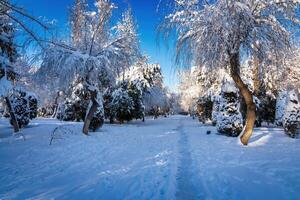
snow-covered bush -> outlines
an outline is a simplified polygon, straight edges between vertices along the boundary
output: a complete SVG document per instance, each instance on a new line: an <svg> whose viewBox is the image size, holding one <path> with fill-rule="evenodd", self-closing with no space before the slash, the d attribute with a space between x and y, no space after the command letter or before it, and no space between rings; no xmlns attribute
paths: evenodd
<svg viewBox="0 0 300 200"><path fill-rule="evenodd" d="M276 100L276 107L275 122L277 126L282 126L283 124L283 119L286 102L287 96L287 91L283 91L279 93Z"/></svg>
<svg viewBox="0 0 300 200"><path fill-rule="evenodd" d="M222 134L235 137L239 135L241 132L243 128L243 119L239 109L240 109L239 94L237 88L235 87L233 82L228 80L229 79L224 79L223 84L221 90L221 95L219 101L219 111L217 115L217 130Z"/></svg>
<svg viewBox="0 0 300 200"><path fill-rule="evenodd" d="M112 108L112 104L111 103L113 98L112 95L113 90L112 88L108 88L104 93L103 96L103 100L104 114L105 118L109 120L110 123L113 123L114 121L115 115L114 117L114 112Z"/></svg>
<svg viewBox="0 0 300 200"><path fill-rule="evenodd" d="M133 109L131 112L133 118L138 119L143 119L144 121L145 112L144 114L145 107L143 101L143 93L141 85L141 83L137 81L133 81L128 84L128 95L132 98L133 102Z"/></svg>
<svg viewBox="0 0 300 200"><path fill-rule="evenodd" d="M27 126L32 119L36 118L37 114L37 103L38 103L37 99L34 94L28 93L20 89L15 89L10 93L9 98L17 120L19 128L23 128L23 127ZM12 124L12 119L10 119L10 123ZM9 117L9 112L8 115Z"/></svg>
<svg viewBox="0 0 300 200"><path fill-rule="evenodd" d="M291 137L295 138L296 137L300 134L300 104L299 97L295 90L291 90L287 93L286 106L284 111L283 120L283 126L286 134Z"/></svg>
<svg viewBox="0 0 300 200"><path fill-rule="evenodd" d="M55 108L53 104L46 104L43 106L38 108L37 115L39 117L43 117L48 118L52 116L53 116L53 115ZM57 117L57 118L61 119L58 117Z"/></svg>
<svg viewBox="0 0 300 200"><path fill-rule="evenodd" d="M197 102L197 110L198 118L201 123L206 123L207 120L211 120L212 118L213 102L209 99L211 98L205 97L200 97L198 101Z"/></svg>
<svg viewBox="0 0 300 200"><path fill-rule="evenodd" d="M274 123L275 119L276 107L276 100L273 96L268 94L264 94L259 97L260 103L259 107L258 105L257 108L257 126L261 126L262 122L273 123Z"/></svg>
<svg viewBox="0 0 300 200"><path fill-rule="evenodd" d="M62 116L60 115L57 117L65 121L80 121L85 119L86 111L88 107L89 103L89 98L90 98L88 90L84 86L84 82L82 78L77 77L70 87L70 96L67 98L63 104L63 109L65 109L61 112Z"/></svg>
<svg viewBox="0 0 300 200"><path fill-rule="evenodd" d="M120 123L124 123L124 121L128 121L132 120L132 111L134 108L134 103L132 99L129 95L127 90L125 88L121 87L117 88L112 94L112 98L111 107L114 113L115 117Z"/></svg>
<svg viewBox="0 0 300 200"><path fill-rule="evenodd" d="M103 99L105 118L109 119L110 123L113 123L115 119L122 122L124 121L128 121L132 119L144 119L144 111L145 109L143 101L143 93L141 83L137 80L134 81L124 81L120 82L118 86L114 88L109 88L104 92ZM123 111L118 111L118 108L122 108ZM125 99L132 103L126 103ZM119 101L123 105L117 105ZM122 97L122 95L126 95Z"/></svg>
<svg viewBox="0 0 300 200"><path fill-rule="evenodd" d="M33 119L37 117L38 104L38 100L35 94L27 92L27 96L26 96L28 100L29 108L30 115L30 119Z"/></svg>
<svg viewBox="0 0 300 200"><path fill-rule="evenodd" d="M71 84L70 89L70 93L69 97L65 100L63 104L60 108L58 113L57 118L66 121L77 121L77 122L86 120L85 119L87 114L87 112L90 108L90 99L91 95L90 92L85 85L85 83L83 79L79 77L77 77L75 81ZM90 124L89 128L95 131L100 127L103 125L104 119L104 110L102 102L103 101L102 96L100 97L97 96L97 100L98 106L96 112L95 112Z"/></svg>

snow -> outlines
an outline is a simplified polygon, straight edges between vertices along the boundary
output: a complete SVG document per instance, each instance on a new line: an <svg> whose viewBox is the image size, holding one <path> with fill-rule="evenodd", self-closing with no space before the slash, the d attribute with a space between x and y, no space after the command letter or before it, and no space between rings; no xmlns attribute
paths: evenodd
<svg viewBox="0 0 300 200"><path fill-rule="evenodd" d="M145 123L136 121L123 125L115 124L111 125L105 124L99 132L93 133L88 137L81 134L82 123L61 122L56 120L44 119L33 120L30 126L22 131L26 138L25 142L17 136L11 136L12 130L7 121L0 120L0 181L0 199L156 199L237 199L281 199L300 199L300 141L286 136L281 128L260 128L255 130L248 147L241 146L236 138L217 135L214 127L201 125L197 121L185 116L173 116L155 120L147 119ZM64 139L55 139L50 147L49 142L51 133L58 126L70 131L62 135ZM207 135L209 129L212 133Z"/></svg>

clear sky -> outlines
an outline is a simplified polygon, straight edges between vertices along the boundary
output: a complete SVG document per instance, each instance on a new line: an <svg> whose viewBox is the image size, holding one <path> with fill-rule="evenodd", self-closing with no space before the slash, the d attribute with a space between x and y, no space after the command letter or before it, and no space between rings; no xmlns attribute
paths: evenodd
<svg viewBox="0 0 300 200"><path fill-rule="evenodd" d="M158 45L157 38L157 27L161 21L162 13L157 12L157 7L160 1L161 0L126 0L132 8L134 16L138 25L138 32L140 37L142 52L150 56L150 62L157 62L161 64L162 69L165 83L173 92L176 88L177 78L175 72L175 67L172 67L174 63L172 48L167 48L162 40ZM67 22L68 18L69 9L73 4L75 0L15 0L16 4L23 6L24 8L35 16L41 16L45 17L49 20L56 19L57 21L57 27L60 34L65 34L68 26ZM114 12L114 16L113 20L119 19L122 12L127 8L127 4L125 0L111 0L119 7ZM91 6L94 0L88 0Z"/></svg>

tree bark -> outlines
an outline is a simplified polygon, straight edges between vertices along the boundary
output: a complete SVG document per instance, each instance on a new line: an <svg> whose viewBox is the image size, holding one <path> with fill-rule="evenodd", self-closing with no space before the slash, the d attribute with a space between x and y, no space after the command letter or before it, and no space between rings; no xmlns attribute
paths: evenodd
<svg viewBox="0 0 300 200"><path fill-rule="evenodd" d="M260 62L258 52L259 46L256 42L256 32L254 32L253 38L254 40L253 45L254 49L253 56L253 93L258 97L261 84L260 79L260 73L259 68Z"/></svg>
<svg viewBox="0 0 300 200"><path fill-rule="evenodd" d="M87 135L88 135L89 129L90 124L93 118L94 114L97 110L98 106L99 106L96 100L97 96L97 91L91 91L91 97L92 105L88 112L88 113L84 122L83 131L84 134Z"/></svg>
<svg viewBox="0 0 300 200"><path fill-rule="evenodd" d="M253 90L255 95L258 96L259 94L260 85L261 85L259 77L259 61L257 53L255 53L253 59Z"/></svg>
<svg viewBox="0 0 300 200"><path fill-rule="evenodd" d="M10 114L10 118L11 118L14 129L14 132L19 132L19 127L14 111L10 101L8 97L5 97L5 101L8 108Z"/></svg>
<svg viewBox="0 0 300 200"><path fill-rule="evenodd" d="M256 118L256 107L254 102L253 101L253 96L248 87L242 80L240 76L240 68L239 53L235 53L235 54L230 55L230 69L231 75L236 85L243 97L247 106L246 115L246 122L242 135L240 139L243 144L247 146L250 137L251 137L253 130Z"/></svg>

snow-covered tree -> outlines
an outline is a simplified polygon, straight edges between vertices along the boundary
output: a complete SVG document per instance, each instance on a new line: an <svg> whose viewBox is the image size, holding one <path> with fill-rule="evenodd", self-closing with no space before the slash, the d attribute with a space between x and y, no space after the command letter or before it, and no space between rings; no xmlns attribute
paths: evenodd
<svg viewBox="0 0 300 200"><path fill-rule="evenodd" d="M15 28L9 16L8 16L12 10L5 6L1 2L0 17L0 73L0 99L4 98L10 113L11 121L13 124L15 132L19 130L14 111L14 108L10 101L8 97L9 92L12 88L12 81L15 81L16 75L13 68L13 64L16 60L17 56L17 52L16 47L13 41L14 40ZM4 1L3 3L8 3L8 1Z"/></svg>
<svg viewBox="0 0 300 200"><path fill-rule="evenodd" d="M145 110L147 114L153 115L156 117L160 114L164 114L169 111L168 110L168 102L167 91L163 84L163 78L160 65L158 64L148 64L146 68L144 70L144 78L147 84L145 85L147 85L146 89L144 93L144 100Z"/></svg>
<svg viewBox="0 0 300 200"><path fill-rule="evenodd" d="M294 90L289 90L287 94L286 102L283 118L283 126L286 134L293 138L297 137L300 133L300 108L299 93Z"/></svg>
<svg viewBox="0 0 300 200"><path fill-rule="evenodd" d="M140 56L133 65L131 65L128 69L124 70L123 74L119 77L119 80L122 81L124 80L129 82L133 82L137 81L141 84L143 91L144 92L145 92L151 87L150 82L149 83L147 78L146 80L148 68L149 62L148 64L148 59L146 55L143 56Z"/></svg>
<svg viewBox="0 0 300 200"><path fill-rule="evenodd" d="M117 23L117 25L112 29L114 29L116 33L118 38L124 38L123 44L122 45L127 47L123 54L124 57L121 60L124 62L119 62L114 65L119 67L117 70L119 76L123 75L124 71L134 63L141 57L140 52L140 44L137 33L137 26L135 21L134 20L131 8L129 8L123 13L121 21Z"/></svg>
<svg viewBox="0 0 300 200"><path fill-rule="evenodd" d="M196 112L195 108L199 97L201 94L201 89L198 84L197 77L198 74L197 73L193 73L195 68L190 69L192 70L188 70L180 72L179 75L180 80L178 88L180 96L180 103L183 110L187 112L192 111Z"/></svg>
<svg viewBox="0 0 300 200"><path fill-rule="evenodd" d="M197 102L197 110L198 118L201 123L206 123L207 121L212 119L213 103L210 98L204 97L200 97Z"/></svg>
<svg viewBox="0 0 300 200"><path fill-rule="evenodd" d="M36 96L21 89L15 89L10 92L9 97L8 97L14 110L14 113L18 123L19 128L22 128L28 125L30 121L31 120L37 117L37 106L38 102ZM10 116L10 122L13 126L13 122L9 112L6 116Z"/></svg>
<svg viewBox="0 0 300 200"><path fill-rule="evenodd" d="M156 86L162 88L163 86L163 78L161 68L161 66L157 63L153 64L148 64L148 65L144 70L144 77L147 81L150 88L151 87Z"/></svg>
<svg viewBox="0 0 300 200"><path fill-rule="evenodd" d="M286 101L287 95L287 91L283 91L279 93L277 97L276 103L276 107L275 122L277 126L282 126L283 124L283 120L284 112Z"/></svg>
<svg viewBox="0 0 300 200"><path fill-rule="evenodd" d="M233 82L233 81L228 78L229 79L224 79L221 91L221 93L219 101L219 107L217 115L217 130L221 133L226 135L235 137L239 135L241 132L243 128L243 120L242 116L240 112L239 93Z"/></svg>
<svg viewBox="0 0 300 200"><path fill-rule="evenodd" d="M88 6L86 1L84 0L75 0L75 5L72 7L70 17L70 22L72 33L71 32L72 42L74 45L75 46L79 48L83 48L82 44L83 45L88 34L86 34L87 28L86 18L87 6Z"/></svg>
<svg viewBox="0 0 300 200"><path fill-rule="evenodd" d="M112 95L113 91L113 88L107 88L104 93L103 95L103 99L104 113L106 119L109 119L109 122L112 123L114 122L115 117L113 108L111 103L113 99Z"/></svg>
<svg viewBox="0 0 300 200"><path fill-rule="evenodd" d="M132 81L134 82L129 82L127 87L128 89L128 95L132 98L133 102L133 109L131 112L133 118L138 119L142 119L144 122L145 112L145 107L143 101L143 92L142 88L141 83L137 81Z"/></svg>
<svg viewBox="0 0 300 200"><path fill-rule="evenodd" d="M88 112L92 106L90 101L92 93L92 92L87 89L84 85L84 79L78 77L78 78L75 79L70 88L70 95L64 102L60 107L60 110L58 115L57 116L58 119L61 119L67 121L84 121ZM95 113L94 113L90 123L89 128L95 131L100 127L103 125L104 119L104 109L102 103L102 98L101 96L96 99L95 99L99 105L96 109Z"/></svg>
<svg viewBox="0 0 300 200"><path fill-rule="evenodd" d="M171 31L166 31L167 36L171 34L174 27L178 35L177 40L177 59L184 57L186 61L193 61L199 65L206 65L213 68L224 67L229 67L231 75L234 81L244 98L247 106L247 111L246 124L241 141L246 146L251 136L256 118L255 109L252 93L241 78L240 71L240 57L243 52L251 54L255 53L260 56L261 62L268 57L267 55L271 52L279 63L285 52L289 51L292 26L299 26L298 16L296 11L300 3L299 1L284 0L280 1L274 0L267 1L263 0L257 0L253 1L245 0L236 1L226 0L218 0L214 1L198 0L193 1L185 0L175 0L172 13L166 16L162 28Z"/></svg>
<svg viewBox="0 0 300 200"><path fill-rule="evenodd" d="M15 113L15 109L11 103L9 96L8 98L9 93L12 94L12 82L15 85L19 78L17 74L14 69L16 65L17 59L19 55L17 55L17 46L22 46L16 44L16 31L23 31L24 34L22 34L23 40L29 42L26 40L29 35L30 40L35 42L41 46L40 40L36 33L29 27L25 21L29 22L32 24L39 25L37 26L46 30L49 28L42 22L14 4L9 0L1 0L0 3L0 102L3 98L9 113L10 119L14 127L15 132L19 131L19 127Z"/></svg>
<svg viewBox="0 0 300 200"><path fill-rule="evenodd" d="M86 113L87 108L88 108L90 96L89 92L84 85L84 80L78 76L71 85L70 90L70 96L66 98L66 99L61 108L61 114L57 117L60 119L67 121L80 121L85 119Z"/></svg>
<svg viewBox="0 0 300 200"><path fill-rule="evenodd" d="M115 117L120 123L124 123L124 121L128 121L132 120L132 112L134 109L134 104L133 100L129 95L127 89L123 86L121 85L120 87L115 90L112 94L112 98L111 107L114 113Z"/></svg>
<svg viewBox="0 0 300 200"><path fill-rule="evenodd" d="M48 83L49 89L53 91L62 90L66 90L71 82L78 76L84 79L84 88L90 88L94 89L88 93L92 94L98 90L103 92L106 88L115 84L115 78L119 76L123 70L131 66L139 52L136 43L136 34L132 26L128 26L131 22L131 12L127 11L120 22L114 27L110 29L110 20L112 15L112 11L116 6L108 0L97 0L95 3L96 11L86 11L85 1L77 1L80 5L79 14L76 14L77 3L75 6L75 15L71 18L73 26L72 33L74 43L68 44L59 42L53 42L45 53L41 67L36 74L37 83L41 81ZM85 127L89 127L86 123L92 120L86 118L85 123ZM77 25L79 32L83 30L84 34L77 34ZM99 96L98 95L90 95L90 97ZM97 103L96 99L90 101ZM86 117L94 115L89 113ZM87 135L87 129L83 132ZM83 16L84 20L78 19ZM80 44L74 41L79 41ZM79 21L78 25L75 24ZM78 38L79 36L84 38Z"/></svg>

